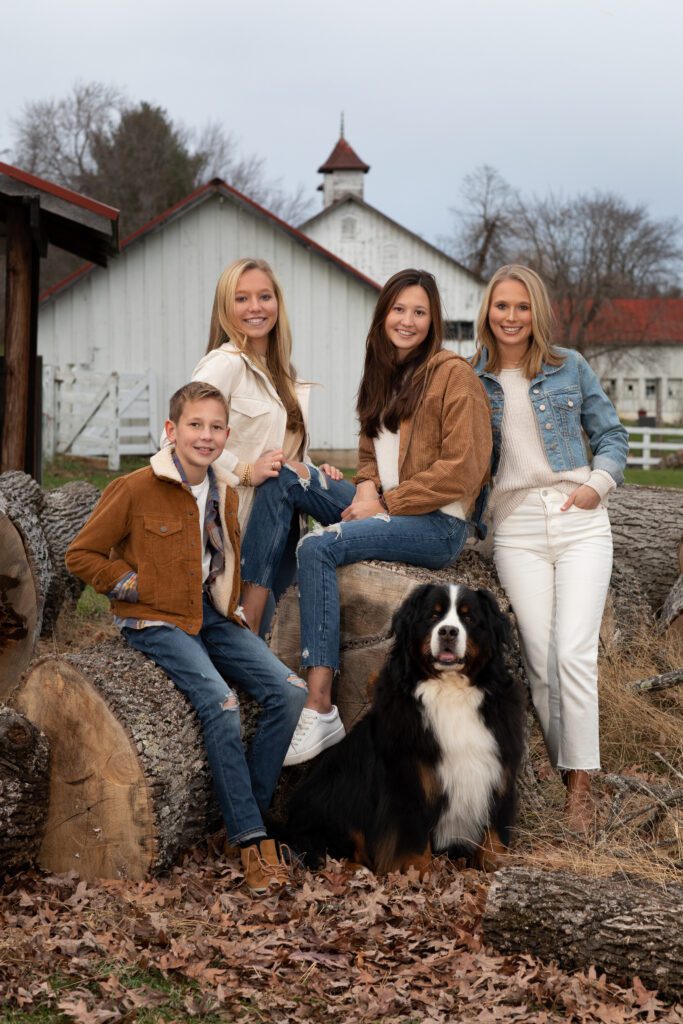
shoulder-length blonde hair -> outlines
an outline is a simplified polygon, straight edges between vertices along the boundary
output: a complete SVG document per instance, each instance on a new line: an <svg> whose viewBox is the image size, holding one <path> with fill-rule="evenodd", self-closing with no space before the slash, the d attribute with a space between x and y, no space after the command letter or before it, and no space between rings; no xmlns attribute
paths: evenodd
<svg viewBox="0 0 683 1024"><path fill-rule="evenodd" d="M531 341L520 365L527 379L531 379L539 373L543 363L556 366L562 364L563 358L554 350L552 339L555 318L545 284L536 272L522 264L510 264L501 267L494 273L486 288L479 311L477 323L477 348L473 361L476 365L486 348L488 357L484 369L495 374L501 367L500 351L489 323L489 314L494 288L504 280L514 280L524 285L529 295L532 324Z"/></svg>
<svg viewBox="0 0 683 1024"><path fill-rule="evenodd" d="M296 372L291 362L292 336L282 289L271 267L264 259L243 258L235 261L225 268L217 283L211 317L207 353L231 340L240 351L246 353L267 372L287 412L287 427L290 431L304 434L305 430L303 415L295 392ZM278 306L278 317L269 337L265 358L255 351L246 335L240 328L234 316L236 294L241 276L249 270L260 270L269 278Z"/></svg>

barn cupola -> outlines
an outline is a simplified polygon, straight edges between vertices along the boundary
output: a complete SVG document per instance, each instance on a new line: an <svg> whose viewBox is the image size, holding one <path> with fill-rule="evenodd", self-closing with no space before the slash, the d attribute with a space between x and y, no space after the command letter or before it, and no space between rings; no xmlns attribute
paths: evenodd
<svg viewBox="0 0 683 1024"><path fill-rule="evenodd" d="M346 194L351 194L362 200L364 188L364 175L369 171L370 167L360 159L344 137L344 121L342 113L340 137L327 160L319 168L319 173L323 174L323 181L317 188L323 192L323 207L327 208Z"/></svg>

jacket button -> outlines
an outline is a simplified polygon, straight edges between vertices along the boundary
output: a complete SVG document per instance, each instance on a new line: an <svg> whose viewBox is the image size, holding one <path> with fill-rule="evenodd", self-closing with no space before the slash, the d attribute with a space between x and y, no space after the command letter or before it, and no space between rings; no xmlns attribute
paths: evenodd
<svg viewBox="0 0 683 1024"><path fill-rule="evenodd" d="M540 393L540 389L538 388L534 388L533 391L534 394L538 394Z"/></svg>
<svg viewBox="0 0 683 1024"><path fill-rule="evenodd" d="M163 525L161 526L160 527L160 533L166 533L167 531L167 527Z"/></svg>
<svg viewBox="0 0 683 1024"><path fill-rule="evenodd" d="M546 429L550 430L551 428L552 430L552 423L546 423Z"/></svg>
<svg viewBox="0 0 683 1024"><path fill-rule="evenodd" d="M568 401L568 405L570 408L573 407L574 404L572 400L570 398Z"/></svg>
<svg viewBox="0 0 683 1024"><path fill-rule="evenodd" d="M545 404L541 404L539 407L540 411L545 411L546 409L546 408Z"/></svg>

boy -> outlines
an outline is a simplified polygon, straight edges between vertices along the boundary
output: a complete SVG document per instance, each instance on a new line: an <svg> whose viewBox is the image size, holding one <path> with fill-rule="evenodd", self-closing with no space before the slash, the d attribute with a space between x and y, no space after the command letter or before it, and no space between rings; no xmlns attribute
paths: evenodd
<svg viewBox="0 0 683 1024"><path fill-rule="evenodd" d="M247 628L238 605L240 585L236 477L211 464L222 454L228 434L228 408L222 392L203 382L185 384L172 396L165 431L171 443L152 457L149 466L117 479L107 486L93 513L66 553L67 568L111 599L115 619L126 641L158 664L192 703L200 720L215 789L230 842L240 846L246 885L259 894L288 883L289 869L272 839L268 839L261 813L269 805L288 746L306 698L306 684L273 655L263 641ZM241 741L238 698L224 678L229 677L263 706L247 759Z"/></svg>

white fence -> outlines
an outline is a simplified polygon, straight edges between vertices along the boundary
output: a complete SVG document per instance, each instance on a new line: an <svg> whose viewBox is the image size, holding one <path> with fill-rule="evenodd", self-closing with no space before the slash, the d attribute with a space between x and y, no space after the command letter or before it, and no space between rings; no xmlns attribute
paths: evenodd
<svg viewBox="0 0 683 1024"><path fill-rule="evenodd" d="M630 451L628 459L628 466L637 466L647 469L657 466L663 456L670 452L677 451L683 448L683 429L666 427L647 427L631 426L627 428L629 435Z"/></svg>
<svg viewBox="0 0 683 1024"><path fill-rule="evenodd" d="M107 456L109 469L119 470L121 454L149 454L157 450L160 428L157 407L157 392L155 375L151 370L144 374L98 373L83 365L72 365L65 367L43 367L43 454L47 461L56 453L92 457Z"/></svg>

